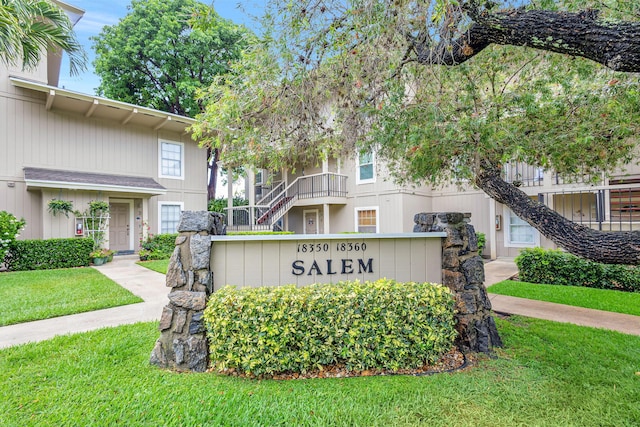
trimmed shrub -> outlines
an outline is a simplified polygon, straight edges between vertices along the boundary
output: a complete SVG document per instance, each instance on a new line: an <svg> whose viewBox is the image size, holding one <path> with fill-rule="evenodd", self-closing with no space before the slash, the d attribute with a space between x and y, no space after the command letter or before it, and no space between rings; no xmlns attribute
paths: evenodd
<svg viewBox="0 0 640 427"><path fill-rule="evenodd" d="M483 249L485 248L486 244L486 236L484 233L478 232L476 234L478 242L478 255L482 256Z"/></svg>
<svg viewBox="0 0 640 427"><path fill-rule="evenodd" d="M19 235L20 231L24 228L26 223L23 217L20 221L12 214L6 211L0 211L0 264L2 264L5 257L8 253L11 245Z"/></svg>
<svg viewBox="0 0 640 427"><path fill-rule="evenodd" d="M539 248L530 248L522 251L515 260L518 267L520 280L531 283L537 283L587 287L635 292L640 290L640 267L631 266L603 264L589 261L559 250L551 250Z"/></svg>
<svg viewBox="0 0 640 427"><path fill-rule="evenodd" d="M88 266L90 261L89 254L92 252L94 244L93 240L89 238L59 238L61 239L31 240L16 241L11 244L8 255L5 260L8 269L12 271L39 270L65 268Z"/></svg>
<svg viewBox="0 0 640 427"><path fill-rule="evenodd" d="M287 235L294 234L294 232L292 231L230 231L226 234L230 236L237 235Z"/></svg>
<svg viewBox="0 0 640 427"><path fill-rule="evenodd" d="M156 260L169 259L174 251L175 245L175 241L178 235L176 232L171 234L164 234L150 235L147 240L141 243L141 248L139 255L141 260Z"/></svg>
<svg viewBox="0 0 640 427"><path fill-rule="evenodd" d="M417 368L436 361L452 347L455 337L454 299L448 288L430 283L399 283L392 280L382 279L375 282L342 282L335 284L317 284L297 288L293 285L277 287L243 288L226 287L212 294L204 314L210 346L211 364L218 370L233 369L249 375L266 376L282 373L303 373L320 369L325 366L342 365L348 370Z"/></svg>
<svg viewBox="0 0 640 427"><path fill-rule="evenodd" d="M225 209L227 208L228 204L228 199L223 197L214 199L208 201L208 211L221 213L225 213ZM234 197L232 201L233 206L236 207L241 206L245 206L249 204L249 202L247 199L239 197Z"/></svg>

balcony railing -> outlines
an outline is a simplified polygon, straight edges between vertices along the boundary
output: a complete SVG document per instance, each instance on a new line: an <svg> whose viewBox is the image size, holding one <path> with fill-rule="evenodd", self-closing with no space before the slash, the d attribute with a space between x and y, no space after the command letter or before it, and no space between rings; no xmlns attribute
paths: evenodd
<svg viewBox="0 0 640 427"><path fill-rule="evenodd" d="M227 213L227 227L231 230L281 230L281 219L299 199L307 199L331 197L347 197L346 176L333 173L318 174L300 177L284 189L284 183L277 186L261 200L259 205L235 207L226 209Z"/></svg>
<svg viewBox="0 0 640 427"><path fill-rule="evenodd" d="M544 176L544 172L542 168L517 162L511 162L503 166L503 179L508 182L513 184L517 187L541 186L543 184Z"/></svg>
<svg viewBox="0 0 640 427"><path fill-rule="evenodd" d="M538 199L566 218L588 227L604 231L623 231L640 230L640 186L627 187L600 188L589 191L568 191L540 193Z"/></svg>

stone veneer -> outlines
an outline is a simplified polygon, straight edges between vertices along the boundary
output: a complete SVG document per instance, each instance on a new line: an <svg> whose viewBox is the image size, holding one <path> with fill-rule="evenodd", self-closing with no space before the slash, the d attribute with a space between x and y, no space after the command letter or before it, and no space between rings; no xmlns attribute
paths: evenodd
<svg viewBox="0 0 640 427"><path fill-rule="evenodd" d="M502 342L499 336L495 322L491 314L491 304L484 285L484 261L479 255L477 237L473 226L468 223L468 217L461 213L450 213L420 213L414 216L414 232L447 232L447 237L443 239L442 269L442 276L443 284L455 292L457 325L458 337L456 342L460 350L486 353L491 351L492 347L502 347Z"/></svg>
<svg viewBox="0 0 640 427"><path fill-rule="evenodd" d="M178 229L179 235L176 239L176 246L170 260L166 278L166 285L171 288L169 295L169 304L163 308L159 327L161 334L151 354L150 363L161 367L182 371L204 372L208 366L208 347L203 318L203 313L209 296L213 290L213 274L210 269L211 235L225 234L222 216L217 213L186 211L182 214Z"/></svg>
<svg viewBox="0 0 640 427"><path fill-rule="evenodd" d="M179 235L176 240L176 247L170 260L166 281L167 286L171 288L169 295L170 303L164 307L159 326L161 333L151 354L150 363L161 367L182 371L204 372L207 368L209 356L203 317L203 313L207 300L213 289L213 273L210 268L211 235L225 234L222 216L216 213L184 211L178 227ZM442 274L443 284L455 292L457 314L458 346L462 351L490 352L492 347L503 346L490 310L491 306L484 284L484 263L478 252L478 241L473 227L462 213L420 213L415 216L414 232L447 232L447 237L443 239Z"/></svg>

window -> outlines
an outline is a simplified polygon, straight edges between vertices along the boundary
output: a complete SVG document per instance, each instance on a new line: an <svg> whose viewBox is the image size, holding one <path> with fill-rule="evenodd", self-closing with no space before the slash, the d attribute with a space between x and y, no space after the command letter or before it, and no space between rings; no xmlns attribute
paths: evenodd
<svg viewBox="0 0 640 427"><path fill-rule="evenodd" d="M356 208L355 213L355 231L362 233L379 233L378 220L378 207L367 207L365 208Z"/></svg>
<svg viewBox="0 0 640 427"><path fill-rule="evenodd" d="M505 235L505 247L533 247L539 245L539 234L533 227L509 210L505 209L506 224Z"/></svg>
<svg viewBox="0 0 640 427"><path fill-rule="evenodd" d="M183 179L184 177L184 146L182 143L178 143L165 141L160 141L160 163L159 168L160 172L159 175L164 178Z"/></svg>
<svg viewBox="0 0 640 427"><path fill-rule="evenodd" d="M370 151L369 152L359 153L358 158L358 162L356 170L357 175L356 179L356 183L359 184L370 183L375 182L375 156L374 152Z"/></svg>
<svg viewBox="0 0 640 427"><path fill-rule="evenodd" d="M183 204L178 202L161 202L159 205L159 233L162 234L177 233L177 229L183 207Z"/></svg>
<svg viewBox="0 0 640 427"><path fill-rule="evenodd" d="M259 169L255 174L255 183L256 185L260 185L264 184L264 178L263 180L264 173L263 169Z"/></svg>

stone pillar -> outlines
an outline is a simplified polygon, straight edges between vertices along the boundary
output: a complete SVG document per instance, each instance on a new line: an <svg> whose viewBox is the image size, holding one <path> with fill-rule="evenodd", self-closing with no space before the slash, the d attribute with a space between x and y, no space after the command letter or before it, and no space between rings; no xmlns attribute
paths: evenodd
<svg viewBox="0 0 640 427"><path fill-rule="evenodd" d="M166 278L166 285L171 288L168 296L170 303L163 309L159 327L161 334L151 354L150 363L161 367L182 371L204 372L208 366L208 348L203 318L203 313L208 297L213 292L213 275L210 269L211 235L225 234L222 215L205 211L186 211L182 213L178 229L179 235L176 239L176 246L170 260Z"/></svg>
<svg viewBox="0 0 640 427"><path fill-rule="evenodd" d="M484 285L484 263L478 252L478 243L474 228L468 222L468 217L461 213L421 213L414 216L414 232L446 232L448 236L443 239L442 250L442 276L443 284L451 289L455 294L458 338L456 343L461 351L481 352L486 353L491 351L492 347L502 347L502 342L499 336L495 322L491 314L491 304Z"/></svg>

